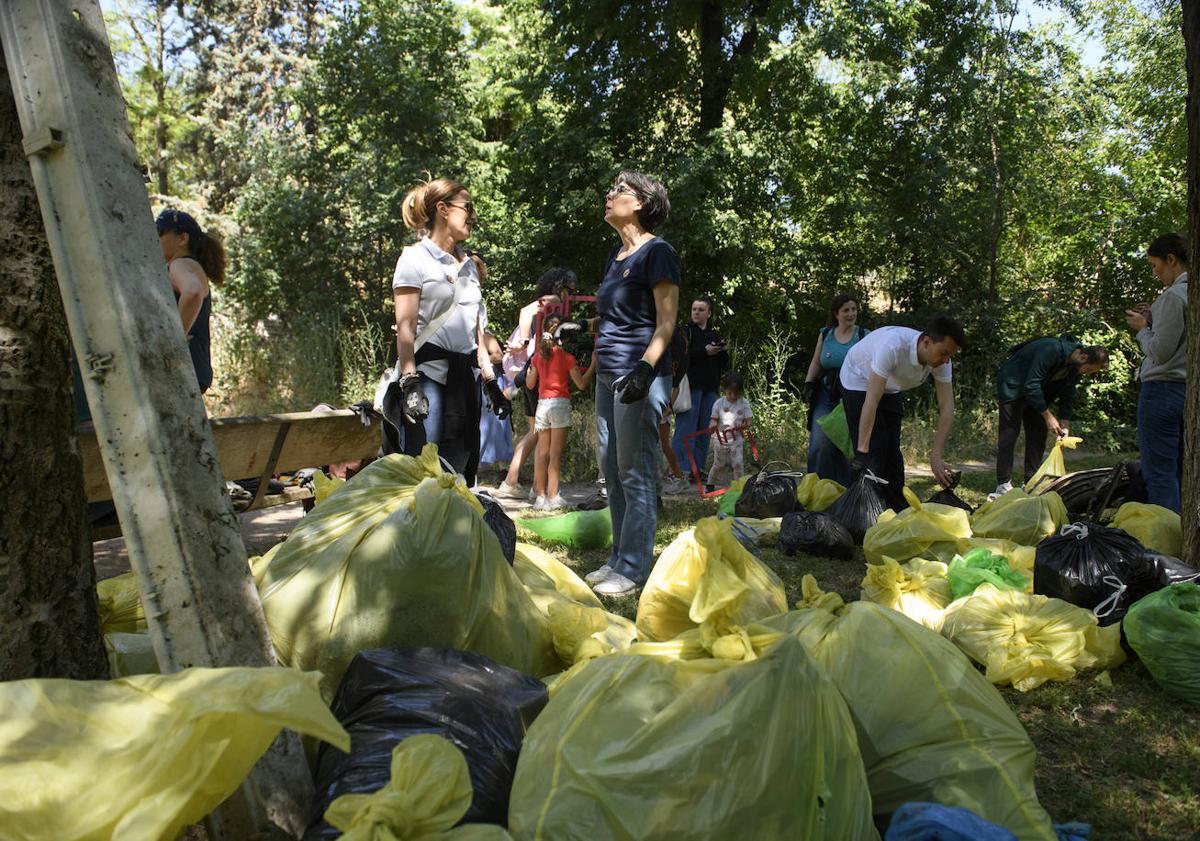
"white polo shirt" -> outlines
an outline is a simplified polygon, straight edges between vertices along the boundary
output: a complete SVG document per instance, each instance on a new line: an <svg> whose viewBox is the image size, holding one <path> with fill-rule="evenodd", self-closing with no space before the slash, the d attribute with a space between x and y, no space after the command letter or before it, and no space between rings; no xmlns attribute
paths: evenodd
<svg viewBox="0 0 1200 841"><path fill-rule="evenodd" d="M920 331L905 327L891 326L876 329L865 336L848 351L840 371L840 382L845 390L866 391L871 372L886 378L885 392L891 394L917 387L932 373L934 380L952 382L952 363L948 361L944 364L933 368L918 362L917 347Z"/></svg>
<svg viewBox="0 0 1200 841"><path fill-rule="evenodd" d="M418 242L405 248L398 259L392 283L393 288L420 288L420 297L416 335L421 335L430 321L439 317L453 302L456 284L464 284L456 310L426 341L451 352L467 353L476 351L476 328L480 318L485 317L480 283L475 262L468 257L460 265L454 256L444 251L427 237L422 237ZM445 384L449 363L446 359L419 364L418 370L437 382Z"/></svg>

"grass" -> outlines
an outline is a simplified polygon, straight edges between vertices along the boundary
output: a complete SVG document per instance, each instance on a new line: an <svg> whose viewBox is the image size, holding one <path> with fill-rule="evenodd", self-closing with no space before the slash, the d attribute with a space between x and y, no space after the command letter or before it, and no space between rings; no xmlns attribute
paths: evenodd
<svg viewBox="0 0 1200 841"><path fill-rule="evenodd" d="M1200 840L1200 708L1190 707L1164 693L1132 654L1125 664L1108 673L1082 675L1071 681L1051 682L1024 694L1009 688L1000 690L1028 732L1040 756L1035 777L1041 803L1056 821L1081 821L1092 824L1095 841ZM847 601L857 599L866 564L860 553L853 562L808 555L788 557L772 547L762 547L761 559L781 577L791 605L800 598L801 578L810 572L825 590L838 592ZM702 517L716 514L716 502L668 497L660 515L655 544L656 557L682 532ZM965 471L958 495L976 506L994 486L994 475L988 467ZM547 547L581 575L599 567L608 560L608 550L570 551ZM1073 453L1068 458L1069 468L1076 470L1112 465L1120 456ZM637 598L631 596L609 602L609 610L632 619L636 616ZM910 485L922 499L934 491L932 478L914 478Z"/></svg>

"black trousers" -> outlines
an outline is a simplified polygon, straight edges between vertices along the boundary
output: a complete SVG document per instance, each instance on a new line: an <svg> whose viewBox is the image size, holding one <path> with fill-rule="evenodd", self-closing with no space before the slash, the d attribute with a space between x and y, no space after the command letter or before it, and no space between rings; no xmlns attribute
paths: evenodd
<svg viewBox="0 0 1200 841"><path fill-rule="evenodd" d="M901 394L884 394L880 399L870 440L869 467L876 476L886 480L887 484L878 489L886 505L896 511L907 508L908 504L903 495L905 478L904 461L901 449L901 429L903 417L903 402ZM843 389L842 396L852 442L857 449L860 420L867 392Z"/></svg>
<svg viewBox="0 0 1200 841"><path fill-rule="evenodd" d="M1012 401L999 403L999 429L996 462L997 485L1011 481L1015 447L1022 425L1025 433L1024 479L1028 479L1042 462L1045 452L1047 433L1046 423L1040 412L1028 405L1023 398Z"/></svg>

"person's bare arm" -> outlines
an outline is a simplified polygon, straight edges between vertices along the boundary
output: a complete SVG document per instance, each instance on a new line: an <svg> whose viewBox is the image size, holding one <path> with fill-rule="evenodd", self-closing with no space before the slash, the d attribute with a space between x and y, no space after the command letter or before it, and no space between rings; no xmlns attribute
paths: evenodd
<svg viewBox="0 0 1200 841"><path fill-rule="evenodd" d="M595 371L595 354L593 353L588 368L582 372L575 366L571 368L570 373L572 379L577 388L582 391L586 389L591 383L594 377Z"/></svg>
<svg viewBox="0 0 1200 841"><path fill-rule="evenodd" d="M393 290L396 322L398 364L401 375L415 373L417 369L415 361L415 344L421 289L416 287L398 287Z"/></svg>
<svg viewBox="0 0 1200 841"><path fill-rule="evenodd" d="M178 296L178 309L184 333L189 333L209 292L208 280L197 262L189 257L172 260L168 267L168 273L172 287Z"/></svg>
<svg viewBox="0 0 1200 841"><path fill-rule="evenodd" d="M526 387L531 391L537 388L538 382L538 375L536 366L530 364L527 369L525 383L526 381ZM531 353L536 353L536 350L531 350Z"/></svg>
<svg viewBox="0 0 1200 841"><path fill-rule="evenodd" d="M674 332L678 309L679 286L669 281L663 281L654 287L653 292L656 308L656 327L642 359L652 366L656 366L659 360L668 347Z"/></svg>
<svg viewBox="0 0 1200 841"><path fill-rule="evenodd" d="M806 375L805 382L812 382L816 380L821 370L820 357L823 348L824 334L822 331L819 335Z"/></svg>
<svg viewBox="0 0 1200 841"><path fill-rule="evenodd" d="M885 391L887 379L871 371L868 382L864 404L860 417L856 451L865 453L870 451L870 442L876 418L878 406Z"/></svg>
<svg viewBox="0 0 1200 841"><path fill-rule="evenodd" d="M953 423L955 408L955 402L952 382L934 380L939 412L938 423L930 458L932 471L937 481L944 487L948 487L950 483L949 469L943 458L945 445Z"/></svg>
<svg viewBox="0 0 1200 841"><path fill-rule="evenodd" d="M480 372L481 379L485 383L495 379L495 374L485 342L485 332L482 325L482 316L477 316L476 333L477 349L476 347L477 358L477 362Z"/></svg>

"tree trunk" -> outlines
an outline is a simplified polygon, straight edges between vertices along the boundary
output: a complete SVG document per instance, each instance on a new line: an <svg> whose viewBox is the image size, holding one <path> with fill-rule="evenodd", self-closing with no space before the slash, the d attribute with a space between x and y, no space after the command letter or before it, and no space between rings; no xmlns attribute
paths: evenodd
<svg viewBox="0 0 1200 841"><path fill-rule="evenodd" d="M155 7L155 22L156 76L154 87L156 100L155 119L155 131L157 186L160 195L169 195L168 161L168 145L166 121L166 83L164 16L166 12L164 3L157 3Z"/></svg>
<svg viewBox="0 0 1200 841"><path fill-rule="evenodd" d="M1191 263L1189 276L1192 280L1188 308L1188 384L1185 413L1185 453L1183 475L1182 521L1184 538L1184 559L1193 566L1200 566L1200 385L1196 382L1200 371L1200 293L1194 288L1200 275L1200 156L1200 0L1182 0L1183 24L1188 82L1186 108L1188 131L1187 166L1188 188L1188 226Z"/></svg>
<svg viewBox="0 0 1200 841"><path fill-rule="evenodd" d="M81 462L74 434L74 415L69 373L70 339L29 165L22 149L22 136L7 69L0 49L0 419L0 457L3 503L0 507L0 681L44 676L89 679L108 677L108 667L99 624L94 571L83 490Z"/></svg>

